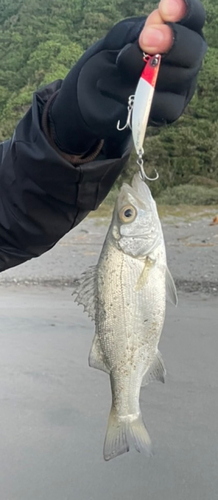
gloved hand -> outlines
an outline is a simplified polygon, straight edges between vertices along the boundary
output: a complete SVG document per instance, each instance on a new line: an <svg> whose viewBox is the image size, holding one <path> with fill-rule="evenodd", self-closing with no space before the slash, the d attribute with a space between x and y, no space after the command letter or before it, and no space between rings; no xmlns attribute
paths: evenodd
<svg viewBox="0 0 218 500"><path fill-rule="evenodd" d="M71 70L65 79L59 92L50 107L49 117L54 140L57 145L62 151L72 154L79 154L89 150L98 140L114 137L118 142L126 132L118 132L116 128L119 118L122 124L126 122L128 97L134 93L144 65L142 50L139 46L139 37L145 22L145 17L125 19L113 27L106 37L87 50L80 60ZM202 33L205 17L203 6L198 0L185 0L187 6L185 17L178 23L168 23L173 33L173 41L172 46L168 53L163 55L150 117L150 124L162 124L174 122L179 117L190 100L195 90L197 75L201 67L203 57L206 50L206 45Z"/></svg>

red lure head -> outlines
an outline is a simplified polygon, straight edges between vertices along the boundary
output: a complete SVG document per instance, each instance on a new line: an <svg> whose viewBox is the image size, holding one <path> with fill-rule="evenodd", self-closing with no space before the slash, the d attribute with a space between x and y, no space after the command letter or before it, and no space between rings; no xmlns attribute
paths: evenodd
<svg viewBox="0 0 218 500"><path fill-rule="evenodd" d="M161 57L159 54L152 56L144 55L144 60L146 63L141 75L141 78L145 79L152 87L155 87L158 74L161 60Z"/></svg>

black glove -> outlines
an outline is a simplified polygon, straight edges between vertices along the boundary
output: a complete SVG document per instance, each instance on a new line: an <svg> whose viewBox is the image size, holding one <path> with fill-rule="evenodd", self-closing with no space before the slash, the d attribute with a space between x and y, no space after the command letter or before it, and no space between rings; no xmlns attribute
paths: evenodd
<svg viewBox="0 0 218 500"><path fill-rule="evenodd" d="M144 25L145 17L125 19L113 27L106 37L98 42L87 51L72 69L65 79L59 92L50 109L50 121L55 141L58 147L68 153L78 154L86 151L92 147L97 140L113 137L119 142L126 132L118 132L116 128L119 118L122 124L126 122L128 97L134 92L144 65L142 54L138 44L139 35ZM202 4L197 0L186 0L187 8L187 15L180 23L170 24L174 34L174 42L170 51L163 55L150 117L150 123L159 125L173 122L179 117L190 100L195 90L197 75L201 67L203 57L206 51L206 45L201 31L204 24L205 14Z"/></svg>

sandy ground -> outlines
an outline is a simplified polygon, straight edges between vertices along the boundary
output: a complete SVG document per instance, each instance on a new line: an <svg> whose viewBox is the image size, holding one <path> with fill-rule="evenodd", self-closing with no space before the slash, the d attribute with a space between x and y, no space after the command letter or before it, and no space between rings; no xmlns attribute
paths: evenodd
<svg viewBox="0 0 218 500"><path fill-rule="evenodd" d="M218 482L218 439L217 426L218 404L218 366L217 361L218 339L218 275L218 226L210 226L210 218L189 221L178 218L163 220L169 265L179 290L179 308L169 305L160 347L168 372L166 384L153 383L141 391L141 405L144 418L154 446L154 455L151 459L134 451L105 464L101 456L111 398L108 375L88 367L87 359L93 336L93 325L83 312L73 301L71 295L77 278L83 270L97 261L108 224L104 219L88 219L68 235L49 253L20 267L2 273L0 291L1 300L0 365L0 458L0 500L134 500L206 500L217 500Z"/></svg>

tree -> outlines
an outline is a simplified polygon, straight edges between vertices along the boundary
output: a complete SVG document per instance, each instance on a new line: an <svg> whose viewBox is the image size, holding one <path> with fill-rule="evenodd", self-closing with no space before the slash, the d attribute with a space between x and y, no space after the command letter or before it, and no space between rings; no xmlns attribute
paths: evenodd
<svg viewBox="0 0 218 500"><path fill-rule="evenodd" d="M125 17L136 16L148 13L157 6L157 2L152 0L144 5L144 0L136 0L132 3L126 0L112 0L108 2L100 0L40 0L0 0L0 56L1 60L0 77L0 140L6 139L11 134L16 123L30 105L33 91L38 87L58 78L64 78L72 65L77 61L84 50L107 32L114 23ZM199 79L195 95L183 116L173 125L158 129L149 129L145 144L145 157L146 167L151 172L155 167L161 175L161 181L152 188L156 191L179 184L188 182L194 177L218 180L218 148L217 144L218 134L218 102L217 98L218 84L218 39L217 34L218 0L203 0L207 15L207 20L205 28L205 34L210 48L205 59ZM129 164L129 168L125 175L130 177L136 168L134 154Z"/></svg>

